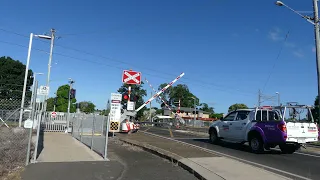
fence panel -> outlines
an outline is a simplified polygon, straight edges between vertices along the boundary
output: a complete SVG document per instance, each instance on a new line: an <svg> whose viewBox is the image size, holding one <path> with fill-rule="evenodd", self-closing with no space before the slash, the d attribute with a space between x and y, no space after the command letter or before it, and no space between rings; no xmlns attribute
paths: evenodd
<svg viewBox="0 0 320 180"><path fill-rule="evenodd" d="M78 113L80 114L74 116L72 120L72 136L79 140L81 142L86 145L92 150L104 157L105 150L106 146L106 141L105 130L107 117L106 116L91 114L82 114Z"/></svg>

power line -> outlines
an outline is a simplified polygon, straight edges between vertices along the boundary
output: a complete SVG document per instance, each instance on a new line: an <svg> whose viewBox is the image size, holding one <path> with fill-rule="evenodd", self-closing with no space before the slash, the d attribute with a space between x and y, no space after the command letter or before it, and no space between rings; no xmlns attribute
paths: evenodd
<svg viewBox="0 0 320 180"><path fill-rule="evenodd" d="M268 83L271 76L276 65L277 62L278 64L278 60L283 50L285 44L287 40L289 35L289 31L288 31L285 37L284 42L281 47L277 55L271 70L270 71L267 79L263 87L262 92L264 92L265 88Z"/></svg>
<svg viewBox="0 0 320 180"><path fill-rule="evenodd" d="M135 67L140 69L149 70L153 72L157 72L162 74L165 75L172 77L172 76L176 76L176 74L166 73L162 73L164 72L156 69L154 69L145 67L141 68L140 68L136 66L131 63L125 62L126 61L117 60L113 58L106 57L101 55L99 55L82 50L77 49L60 45L59 44L55 44L55 46L63 47L61 48L72 50L81 53L104 59L105 59L119 63L126 64L130 66L131 67ZM233 87L218 85L214 83L206 82L208 81L203 81L196 79L185 77L184 78L184 79L193 81L194 82L199 82L197 83L192 83L195 84L204 84L213 86L218 87L222 87L230 89L233 89ZM16 32L7 30L0 28L0 30L10 33L28 38L30 37ZM41 40L42 39L35 39L46 43L50 43L49 42ZM257 93L249 92L245 92L251 94L255 94ZM143 73L146 74L148 73ZM238 91L237 89L236 91ZM243 90L242 92L244 92Z"/></svg>
<svg viewBox="0 0 320 180"><path fill-rule="evenodd" d="M191 84L195 84L202 87L204 87L212 86L217 87L212 89L227 92L229 91L231 93L236 91L239 93L250 95L256 94L257 93L250 92L246 92L238 90L234 90L233 88L229 87L225 87L225 89L219 89L223 86L219 86L215 85L215 84L197 80L193 80L190 78L185 78L183 79L188 79L193 81L191 82L192 83L181 80L180 82ZM102 63L103 62L94 61L86 59L74 57L67 55L55 52L53 54L69 58L86 62L89 62L106 66L111 67L117 68L123 70L123 67ZM96 55L92 53L86 52L72 48L67 47L59 45L55 45L55 46L59 46L68 49L94 56L101 58L113 60L111 58L103 57L105 56ZM0 41L0 42L21 47L28 48L27 46L22 45L10 42L2 41ZM148 68L141 68L144 69L148 69L154 71L162 73L160 74L165 74L169 76L175 76L175 75L152 69ZM167 79L169 78L165 78L158 75L154 75L149 73L143 73L145 74L163 79ZM8 31L0 28L0 30L5 30L3 31L8 32L16 34L25 37L29 37L12 31ZM46 51L41 49L35 48L31 49L35 50L49 54L50 53ZM127 64L132 65L129 63L120 61L116 61L116 62L120 62L124 64ZM43 41L39 39L36 39L43 42L48 43L47 41ZM232 91L228 90L232 88ZM204 85L209 85L207 86Z"/></svg>
<svg viewBox="0 0 320 180"><path fill-rule="evenodd" d="M236 91L244 95L249 95L251 96L255 93L244 92L240 92L242 91L231 89L233 90L229 90L229 88L225 89L226 88L218 87L214 86L214 88L208 84L199 84L194 82L188 82L181 80L180 81L180 82L190 84L195 84L198 86L204 87L207 88L211 88L215 90L221 91L229 93L233 93ZM54 52L53 54L68 58L85 62L88 62L97 64L118 69L123 70L123 67L112 65L107 64L100 62L90 60L81 58L79 58L63 54ZM4 41L0 41L2 43L4 43L21 47L25 48L29 48L27 46L9 42ZM144 74L159 78L165 79L167 80L169 79L161 76L148 73L144 73ZM34 50L46 53L47 54L49 54L49 52L41 49L36 48L32 48L32 50Z"/></svg>

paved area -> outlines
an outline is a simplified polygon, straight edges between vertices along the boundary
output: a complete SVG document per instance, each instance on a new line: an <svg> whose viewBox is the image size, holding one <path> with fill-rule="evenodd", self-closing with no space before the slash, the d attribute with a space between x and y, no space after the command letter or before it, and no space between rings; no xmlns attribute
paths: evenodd
<svg viewBox="0 0 320 180"><path fill-rule="evenodd" d="M119 134L118 137L129 142L133 142L133 144L138 144L142 145L146 147L151 146L173 153L181 158L177 160L190 167L195 170L207 179L216 180L228 179L247 180L253 179L256 180L266 180L270 179L277 180L291 179L280 175L240 162L236 160L230 159L211 152L207 152L195 147L192 147L188 145L178 143L170 140L148 135L142 132L138 132L130 135L123 135Z"/></svg>
<svg viewBox="0 0 320 180"><path fill-rule="evenodd" d="M250 152L250 148L247 144L243 145L236 144L223 142L218 145L210 144L208 136L204 137L200 135L191 135L188 133L172 130L173 138L170 134L167 129L152 128L147 131L152 133L195 145L196 146L211 150L241 159L256 165L258 167L264 168L274 172L280 173L290 177L294 176L298 176L303 177L302 179L320 179L319 163L320 155L315 151L320 149L314 149L312 153L312 148L308 147L307 146L307 150L302 149L302 150L293 154L282 154L279 149L271 149L271 151L267 151L263 154L258 155ZM142 130L146 130L150 127L143 127Z"/></svg>
<svg viewBox="0 0 320 180"><path fill-rule="evenodd" d="M54 133L44 133L43 138L43 147L37 160L39 162L62 162L83 161L92 161L103 160L103 158L89 149L89 148L68 134L62 133L52 132Z"/></svg>
<svg viewBox="0 0 320 180"><path fill-rule="evenodd" d="M152 154L144 151L139 148L130 145L124 144L116 140L110 140L109 143L108 159L111 161L97 161L93 162L88 161L78 162L43 162L29 165L22 174L22 180L36 180L40 179L53 180L112 180L116 179L121 180L184 180L196 180L197 178L190 173L170 162Z"/></svg>

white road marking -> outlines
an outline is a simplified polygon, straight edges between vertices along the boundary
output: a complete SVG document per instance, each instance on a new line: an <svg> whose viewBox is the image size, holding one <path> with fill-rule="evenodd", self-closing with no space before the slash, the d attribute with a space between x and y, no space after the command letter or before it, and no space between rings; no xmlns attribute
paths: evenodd
<svg viewBox="0 0 320 180"><path fill-rule="evenodd" d="M197 148L203 150L207 152L216 154L227 157L243 162L261 167L272 170L273 171L285 174L287 175L296 177L301 179L308 180L312 180L312 179L298 175L296 174L281 170L268 166L254 162L247 160L243 159L233 156L216 151L209 149L208 149L198 146L188 143L184 142L171 138L166 137L151 133L142 131L143 133L151 135L165 139L171 140L179 143L189 145L189 146Z"/></svg>

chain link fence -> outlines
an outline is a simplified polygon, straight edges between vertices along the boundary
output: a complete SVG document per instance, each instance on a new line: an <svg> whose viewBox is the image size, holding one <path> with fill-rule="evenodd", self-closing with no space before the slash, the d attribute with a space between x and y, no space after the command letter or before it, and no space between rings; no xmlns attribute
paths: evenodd
<svg viewBox="0 0 320 180"><path fill-rule="evenodd" d="M26 161L26 157L28 146L30 129L18 128L19 122L21 101L22 95L22 86L18 85L0 84L0 148L0 180L10 172L16 169L25 165ZM23 115L22 122L29 118L31 114L30 102L31 96L31 92L27 92L27 94L23 111ZM35 146L31 145L30 151L31 153L34 151L34 147ZM35 131L32 132L35 133Z"/></svg>
<svg viewBox="0 0 320 180"><path fill-rule="evenodd" d="M77 139L81 142L86 145L92 150L96 152L102 156L102 157L107 158L105 157L106 139L106 134L107 116L92 114L78 113L74 114L71 120L72 126L72 136Z"/></svg>

